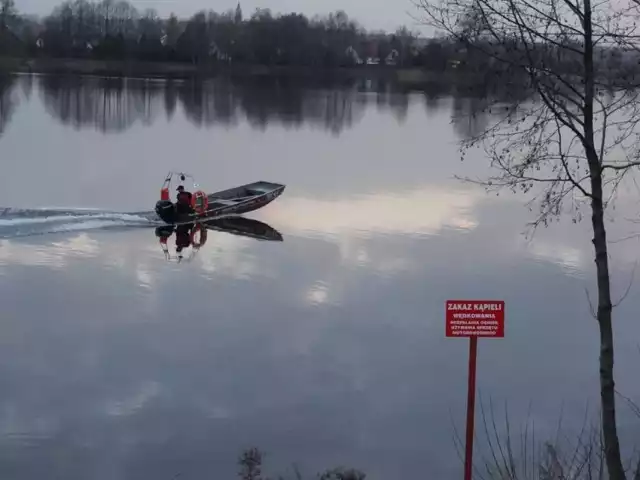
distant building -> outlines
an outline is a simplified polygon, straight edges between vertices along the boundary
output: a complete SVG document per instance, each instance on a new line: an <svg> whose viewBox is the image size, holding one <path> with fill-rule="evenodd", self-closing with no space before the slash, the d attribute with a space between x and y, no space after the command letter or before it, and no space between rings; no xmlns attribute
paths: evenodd
<svg viewBox="0 0 640 480"><path fill-rule="evenodd" d="M353 47L354 46L349 46L345 51L345 55L346 55L351 58L353 62L357 65L359 65L363 64L363 60L360 57L357 52Z"/></svg>
<svg viewBox="0 0 640 480"><path fill-rule="evenodd" d="M208 52L209 56L215 58L216 60L223 61L227 61L227 62L231 60L231 57L220 49L217 44L213 41L211 41L209 45L209 50Z"/></svg>
<svg viewBox="0 0 640 480"><path fill-rule="evenodd" d="M392 49L390 53L385 57L385 64L390 66L394 66L397 64L397 60L399 57L399 53L396 49Z"/></svg>

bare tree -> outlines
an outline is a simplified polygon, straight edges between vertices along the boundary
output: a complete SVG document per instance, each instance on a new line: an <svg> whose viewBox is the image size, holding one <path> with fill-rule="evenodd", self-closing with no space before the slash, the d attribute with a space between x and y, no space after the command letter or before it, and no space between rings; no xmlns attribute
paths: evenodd
<svg viewBox="0 0 640 480"><path fill-rule="evenodd" d="M102 25L102 32L104 36L111 35L111 26L112 18L114 14L115 6L115 0L102 0L99 5L98 10L103 19Z"/></svg>
<svg viewBox="0 0 640 480"><path fill-rule="evenodd" d="M238 461L240 468L238 475L241 480L275 480L275 477L263 476L264 458L264 453L259 449L254 447L243 451ZM356 469L340 467L336 468L330 469L314 477L318 480L365 480L367 475ZM303 480L303 476L295 464L293 467L293 474L290 478L282 475L278 475L277 480L285 480L289 478L293 480Z"/></svg>
<svg viewBox="0 0 640 480"><path fill-rule="evenodd" d="M263 454L259 449L255 448L244 450L238 461L240 468L239 477L243 480L263 480L262 474Z"/></svg>
<svg viewBox="0 0 640 480"><path fill-rule="evenodd" d="M9 24L9 20L11 20L16 14L15 4L14 0L0 0L0 27L5 27Z"/></svg>
<svg viewBox="0 0 640 480"><path fill-rule="evenodd" d="M527 81L534 95L532 100L509 107L490 105L495 122L478 135L462 141L462 157L472 147L483 147L497 173L487 178L473 181L491 188L506 188L531 194L540 211L532 227L554 220L569 207L575 221L581 220L581 208L587 203L591 216L597 277L598 299L596 316L600 333L600 357L601 417L607 469L611 480L625 479L617 431L614 374L614 343L608 247L604 215L623 179L639 164L638 134L635 128L640 117L640 105L634 71L621 69L612 75L603 67L614 50L631 56L637 53L635 26L629 19L633 7L615 9L614 2L601 0L416 0L428 23L452 37L464 58L482 58L487 73L495 75L497 83L515 79Z"/></svg>
<svg viewBox="0 0 640 480"><path fill-rule="evenodd" d="M526 417L518 430L511 421L506 401L504 405L504 416L503 423L498 420L491 397L486 407L480 394L480 427L479 432L484 438L483 446L474 465L474 478L484 480L603 480L605 472L605 450L603 444L601 422L592 422L587 408L579 432L567 435L563 426L563 415L561 414L554 432L549 427L545 428L545 440L540 442L540 432L531 415L531 405ZM627 463L627 469L632 475L633 480L640 480L640 457L632 454ZM462 460L464 446L457 430L454 437L458 454ZM630 399L623 397L636 416L640 415L640 408Z"/></svg>

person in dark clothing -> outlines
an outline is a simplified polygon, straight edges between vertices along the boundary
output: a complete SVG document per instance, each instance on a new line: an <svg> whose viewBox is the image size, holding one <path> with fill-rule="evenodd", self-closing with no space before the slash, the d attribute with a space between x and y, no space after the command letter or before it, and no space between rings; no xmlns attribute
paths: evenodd
<svg viewBox="0 0 640 480"><path fill-rule="evenodd" d="M183 257L183 249L188 247L192 245L190 233L193 226L192 224L188 224L184 225L181 225L176 228L176 251L178 258L178 262L182 261Z"/></svg>
<svg viewBox="0 0 640 480"><path fill-rule="evenodd" d="M186 191L181 184L177 189L178 193L177 198L176 208L178 213L192 213L193 211L191 204L192 200L192 196L191 192Z"/></svg>
<svg viewBox="0 0 640 480"><path fill-rule="evenodd" d="M183 249L189 247L191 244L191 240L190 235L192 226L190 223L185 225L181 225L176 228L176 249L177 253L181 253Z"/></svg>

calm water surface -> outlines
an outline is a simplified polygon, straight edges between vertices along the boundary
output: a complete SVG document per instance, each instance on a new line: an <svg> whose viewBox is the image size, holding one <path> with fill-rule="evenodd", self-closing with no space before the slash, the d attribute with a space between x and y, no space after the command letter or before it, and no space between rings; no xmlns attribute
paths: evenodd
<svg viewBox="0 0 640 480"><path fill-rule="evenodd" d="M483 118L466 119L483 101L451 94L393 93L363 85L330 89L215 83L207 84L22 77L0 83L0 207L13 209L0 222L0 477L10 479L174 479L233 478L240 449L256 445L267 451L270 469L280 473L293 463L310 473L341 464L365 469L371 479L412 478L460 478L461 467L453 441L454 429L464 426L467 341L444 339L444 303L447 298L502 298L508 303L506 339L480 341L478 386L484 402L491 397L501 416L506 401L517 427L530 407L540 438L553 434L562 410L568 427L579 426L587 408L595 415L598 401L598 330L590 314L585 288L595 298L589 225L561 223L526 239L522 233L532 217L519 196L491 196L454 180L453 174L487 174L486 160L475 156L460 164L455 142L481 127ZM192 172L210 192L259 179L285 183L288 189L274 204L248 215L280 232L283 242L260 241L223 232L210 231L206 244L187 262L166 261L152 227L132 216L91 214L43 220L28 208L86 208L130 212L152 209L164 174L173 168ZM638 289L636 283L616 312L618 390L638 400ZM613 245L614 291L619 298L631 278L639 244L630 240ZM624 238L636 226L622 220L636 215L636 198L622 196L609 237ZM640 421L620 408L622 440L638 438Z"/></svg>

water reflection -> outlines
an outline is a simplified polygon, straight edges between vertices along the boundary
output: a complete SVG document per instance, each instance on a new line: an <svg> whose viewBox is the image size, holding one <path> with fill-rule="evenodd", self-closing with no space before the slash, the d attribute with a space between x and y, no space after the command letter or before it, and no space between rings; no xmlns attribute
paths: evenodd
<svg viewBox="0 0 640 480"><path fill-rule="evenodd" d="M159 83L118 78L102 78L71 76L42 76L40 81L43 100L47 112L64 124L79 128L93 127L104 133L123 132L139 121L146 125L151 124L156 117L161 107L160 98L162 87Z"/></svg>
<svg viewBox="0 0 640 480"><path fill-rule="evenodd" d="M483 192L478 190L446 188L432 185L424 185L401 193L387 192L363 195L337 195L331 198L294 197L270 210L266 210L262 213L262 217L281 225L286 225L287 229L307 236L319 236L327 239L365 237L375 234L397 235L419 237L435 235L448 228L464 231L473 230L477 225L477 220L474 215L474 207L483 199Z"/></svg>
<svg viewBox="0 0 640 480"><path fill-rule="evenodd" d="M79 128L95 128L103 132L123 132L139 121L148 126L157 118L159 110L164 109L167 119L171 120L180 105L188 121L199 127L234 126L245 119L253 128L264 130L270 125L279 124L289 128L316 126L334 134L339 134L361 120L369 106L391 113L398 122L405 122L408 113L410 91L393 82L361 80L343 83L321 83L279 78L228 78L155 81L150 80L62 76L42 76L41 88L47 111L60 122ZM476 86L461 88L453 83L440 79L423 85L420 90L425 96L425 106L429 112L440 107L439 99L448 96L454 99L452 114L454 124L460 135L471 135L483 127L491 113L486 107L498 96L505 102L515 102L528 95L523 89Z"/></svg>
<svg viewBox="0 0 640 480"><path fill-rule="evenodd" d="M17 243L13 240L5 239L0 240L0 267L16 265L39 267L46 267L52 269L64 269L67 265L68 261L74 259L87 259L92 258L101 253L97 242L84 232L76 236L62 239L55 239L48 244L46 248L24 243ZM0 277L4 273L0 269Z"/></svg>
<svg viewBox="0 0 640 480"><path fill-rule="evenodd" d="M366 105L354 102L357 92L352 86L324 89L310 89L300 82L277 80L267 82L245 81L235 84L236 95L228 96L228 103L220 102L222 106L226 106L228 112L236 112L240 109L247 118L250 124L256 128L263 130L270 124L280 124L290 128L297 128L304 125L317 126L336 134L351 126L362 119Z"/></svg>
<svg viewBox="0 0 640 480"><path fill-rule="evenodd" d="M28 102L31 98L34 83L32 75L23 75L21 78L20 83L22 90L23 96Z"/></svg>
<svg viewBox="0 0 640 480"><path fill-rule="evenodd" d="M0 301L4 314L0 327L0 385L5 394L0 400L0 477L24 480L47 478L234 478L236 454L247 443L266 447L271 459L300 463L305 473L343 463L363 468L370 478L452 478L460 471L453 444L451 418L459 427L464 418L466 343L444 340L442 304L451 295L504 298L511 306L506 340L481 346L479 388L498 405L507 400L514 420L523 419L531 401L540 440L552 437L563 402L580 423L587 396L597 402L597 327L590 321L584 286L593 291L593 254L587 225L564 224L539 232L531 244L521 238L528 212L511 196L487 197L482 190L452 182L455 135L466 135L483 125L470 123L468 117L490 114L485 98L439 82L413 96L384 82L299 89L289 99L281 85L170 81L154 84L137 81L85 79L68 88L61 83L31 101L49 95L49 113L62 108L70 126L101 129L111 121L124 126L154 122L153 127L117 138L60 132L42 109L30 108L0 144L5 158L21 155L21 162L11 162L1 193L7 206L21 202L24 196L15 179L29 178L38 202L108 205L111 197L125 197L112 208L127 211L142 208L157 195L154 170L164 174L176 157L213 187L243 183L248 172L259 178L275 178L291 185L289 196L256 214L262 220L226 219L209 225L207 242L188 265L164 261L158 233L153 227L85 230L0 240ZM618 384L625 395L640 399L636 377L638 290L636 285L615 321L620 330ZM257 127L263 119L280 125L318 125L315 132L288 134L277 128L257 137L242 127L219 136L190 134L194 126L246 124L249 114ZM611 262L616 293L623 293L639 251L636 242L615 247ZM76 181L76 189L50 185L54 172L28 178L41 167L42 152L53 152L57 173ZM365 114L352 143L328 137L332 124L347 129L348 108L356 121ZM241 159L225 164L201 158L215 146L218 155ZM466 163L464 173L484 174L485 160ZM622 218L631 217L637 206L634 197L616 212ZM72 97L101 95L111 110ZM245 148L249 143L274 154L267 161ZM42 122L42 142L32 142L32 123ZM413 102L404 125L400 126L406 100ZM97 153L86 161L84 144ZM36 79L34 89L43 91L45 83ZM611 229L611 239L628 234ZM265 97L278 95L282 105Z"/></svg>
<svg viewBox="0 0 640 480"><path fill-rule="evenodd" d="M490 122L504 116L504 112L515 108L521 103L532 98L532 92L526 89L524 81L522 84L505 84L499 87L479 85L472 88L456 89L454 93L448 93L453 99L451 116L454 129L459 138L466 139L477 136L489 127ZM434 105L434 100L427 95L427 104Z"/></svg>
<svg viewBox="0 0 640 480"><path fill-rule="evenodd" d="M172 120L179 106L190 123L199 127L234 126L245 120L256 129L264 130L270 125L281 125L287 128L300 128L304 126L315 126L337 135L361 121L367 108L374 107L380 111L389 112L400 124L406 120L410 103L409 95L414 91L391 81L362 79L348 82L315 82L278 78L229 78L178 80L163 80L45 75L39 76L38 85L46 111L59 122L77 129L92 128L104 133L117 133L126 131L136 124L151 125L163 111L168 121ZM465 137L478 133L496 112L487 107L498 101L512 106L531 95L524 88L511 85L490 88L480 85L462 87L444 79L436 79L420 86L418 90L424 95L426 112L430 115L442 109L442 100L447 97L454 99L450 118L458 135ZM16 77L5 76L0 79L0 136L5 129L18 104L15 94ZM24 74L19 80L25 99L30 100L35 77Z"/></svg>
<svg viewBox="0 0 640 480"><path fill-rule="evenodd" d="M173 79L167 80L164 90L164 106L166 115L168 120L172 119L175 113L177 107L178 97L178 91L176 83Z"/></svg>
<svg viewBox="0 0 640 480"><path fill-rule="evenodd" d="M252 127L264 130L269 124L280 124L292 129L307 125L318 126L336 134L351 126L362 118L369 101L356 101L357 91L354 85L322 89L309 89L307 84L279 79L268 80L234 79L193 80L160 82L146 80L82 77L42 76L41 88L46 109L55 118L63 123L79 128L95 128L103 132L123 132L139 121L148 125L156 119L159 109L164 108L167 118L171 119L180 104L187 119L196 126L212 127L216 125L233 126L245 117ZM408 103L406 99L400 101L393 95L377 96L376 105L399 112L399 118L406 114Z"/></svg>
<svg viewBox="0 0 640 480"><path fill-rule="evenodd" d="M14 76L4 75L0 74L0 137L3 134L17 106L18 101L14 91L15 89L16 78Z"/></svg>
<svg viewBox="0 0 640 480"><path fill-rule="evenodd" d="M276 241L283 241L283 235L268 224L250 218L238 216L232 216L198 223L175 226L171 225L162 226L155 229L155 234L159 241L166 259L170 261L174 260L178 262L193 260L196 254L206 243L208 239L208 231L223 232L238 236L252 238L257 240ZM175 256L169 245L169 240L174 236L175 246ZM184 250L191 248L186 255Z"/></svg>
<svg viewBox="0 0 640 480"><path fill-rule="evenodd" d="M276 242L258 242L235 235L214 235L194 263L180 269L164 262L151 231L102 232L14 242L4 278L0 275L0 298L7 314L1 329L0 378L6 392L1 404L0 459L2 477L26 480L53 476L72 480L88 478L233 478L234 460L245 443L262 445L283 462L300 462L305 472L344 463L364 468L371 479L412 478L426 471L428 478L454 478L459 466L451 439L452 417L459 426L464 417L465 343L443 340L441 304L452 291L498 294L513 305L507 340L482 346L482 393L508 399L510 412L519 420L532 400L538 434L555 433L555 420L564 400L575 407L581 420L584 395L597 380L590 354L596 331L584 326L587 308L581 283L559 274L553 262L527 262L514 246L521 208L498 199L473 203L468 209L479 225L465 235L443 229L426 239L408 235L424 228L421 214L405 215L403 222L378 231L392 216L337 228L316 208L302 219L282 201L269 210L287 236L286 248ZM636 358L631 314L621 356L627 360ZM627 395L637 391L633 367L619 377ZM44 261L67 261L66 269L44 268ZM582 245L563 231L559 239L589 249L588 238ZM419 195L408 195L408 202L393 205L399 210L420 201ZM25 263L25 255L41 252L40 263ZM558 238L543 238L555 255ZM422 198L422 202L435 204L447 198ZM377 209L364 209L366 202L355 201L361 213ZM340 242L325 233L338 230ZM572 355L566 355L566 341L572 342ZM431 231L436 233L438 221L431 219ZM544 356L533 345L544 345Z"/></svg>
<svg viewBox="0 0 640 480"><path fill-rule="evenodd" d="M274 241L284 241L283 235L277 230L268 224L257 220L246 217L236 216L238 217L227 217L204 222L205 227L209 230L224 232L240 236L243 236L259 240Z"/></svg>
<svg viewBox="0 0 640 480"><path fill-rule="evenodd" d="M452 479L459 469L452 441L452 418L458 427L464 418L466 343L442 339L442 302L453 292L504 297L512 306L507 340L483 345L481 390L497 402L508 398L510 411L518 421L532 401L539 438L555 434L557 414L566 400L581 421L586 391L597 395L597 370L593 368L595 328L584 327L588 309L582 283L561 273L555 260L529 262L516 240L523 221L521 207L501 198L447 196L447 190L426 186L413 192L326 200L289 197L260 212L260 217L287 234L287 245L213 232L194 263L178 268L164 261L152 230L103 231L10 242L0 273L0 300L6 314L1 326L0 381L7 392L1 401L0 470L4 478L34 479L52 476L72 480L88 478L233 478L236 454L245 443L262 445L283 463L299 462L306 473L343 463L363 468L371 479L426 477ZM630 312L622 340L619 382L625 394L632 396L638 390L634 366L637 327ZM590 244L569 224L564 231L542 231L537 256L562 256L563 243L590 254ZM215 227L277 239L271 230L250 220L251 228L242 228L237 219L225 219ZM448 219L466 216L475 226L462 230ZM632 295L629 310L638 309Z"/></svg>

